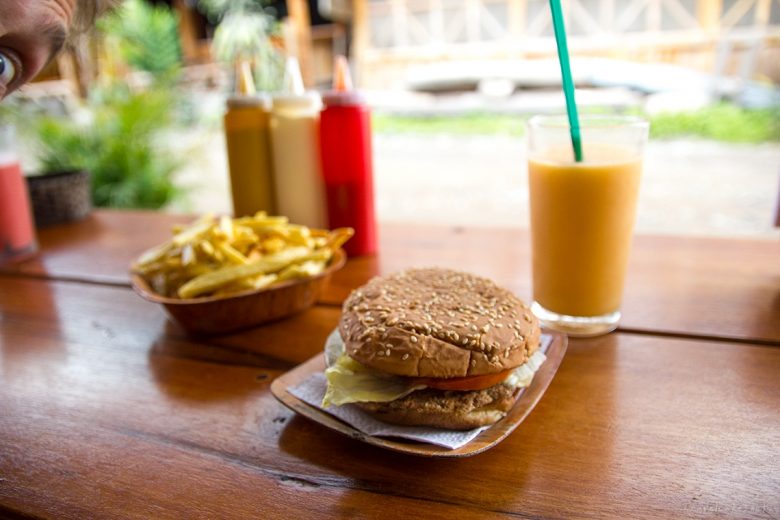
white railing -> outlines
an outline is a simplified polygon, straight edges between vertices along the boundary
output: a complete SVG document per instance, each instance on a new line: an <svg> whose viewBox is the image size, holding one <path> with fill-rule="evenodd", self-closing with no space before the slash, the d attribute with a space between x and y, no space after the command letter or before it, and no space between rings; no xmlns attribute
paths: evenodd
<svg viewBox="0 0 780 520"><path fill-rule="evenodd" d="M465 46L498 47L532 52L549 46L553 34L547 0L359 0L367 3L361 11L364 15L361 41L362 51L368 53L458 53ZM562 0L573 51L605 47L629 40L645 45L703 41L731 37L780 36L780 0Z"/></svg>

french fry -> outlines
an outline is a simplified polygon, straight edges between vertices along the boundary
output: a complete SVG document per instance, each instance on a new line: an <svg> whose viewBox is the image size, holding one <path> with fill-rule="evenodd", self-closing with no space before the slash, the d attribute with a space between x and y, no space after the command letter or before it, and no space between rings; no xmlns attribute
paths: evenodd
<svg viewBox="0 0 780 520"><path fill-rule="evenodd" d="M132 266L132 271L144 277L155 292L168 297L190 298L208 295L222 296L241 291L269 287L285 281L316 276L326 268L333 254L354 232L349 228L342 228L331 231L313 229L290 223L286 217L268 215L263 211L253 216L233 219L223 216L204 215L188 226L177 226L173 228L174 235L170 240L143 253Z"/></svg>
<svg viewBox="0 0 780 520"><path fill-rule="evenodd" d="M248 263L247 258L229 244L227 243L220 243L217 247L225 256L231 263L242 265Z"/></svg>
<svg viewBox="0 0 780 520"><path fill-rule="evenodd" d="M317 252L310 252L308 248L298 247L284 250L274 255L269 255L255 262L241 265L224 267L192 279L178 289L179 298L190 298L211 292L227 284L243 278L276 272L293 263L302 262L321 255Z"/></svg>
<svg viewBox="0 0 780 520"><path fill-rule="evenodd" d="M292 279L301 278L305 278L317 275L325 269L326 265L326 261L308 261L300 264L295 264L287 267L280 272L277 279L279 282Z"/></svg>

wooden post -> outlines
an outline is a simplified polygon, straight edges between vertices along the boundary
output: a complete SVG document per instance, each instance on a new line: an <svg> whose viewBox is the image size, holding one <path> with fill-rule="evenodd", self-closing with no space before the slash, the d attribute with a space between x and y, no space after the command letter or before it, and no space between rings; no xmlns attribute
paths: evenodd
<svg viewBox="0 0 780 520"><path fill-rule="evenodd" d="M365 56L370 48L370 29L368 7L368 0L352 0L353 10L352 31L353 37L351 53L351 58L356 76L356 84L360 85L361 79L365 72L366 60Z"/></svg>
<svg viewBox="0 0 780 520"><path fill-rule="evenodd" d="M616 21L615 0L601 0L601 10L599 20L601 24L603 33L614 34L617 25Z"/></svg>
<svg viewBox="0 0 780 520"><path fill-rule="evenodd" d="M402 47L408 45L408 30L407 32L408 22L406 16L406 7L405 0L390 0L392 25L393 29L393 43L396 47L400 46Z"/></svg>
<svg viewBox="0 0 780 520"><path fill-rule="evenodd" d="M198 40L195 27L195 23L191 9L187 4L185 0L173 0L173 6L178 16L178 27L183 58L185 63L190 63L197 62L199 57L198 48Z"/></svg>
<svg viewBox="0 0 780 520"><path fill-rule="evenodd" d="M480 0L465 0L465 13L466 21L465 19L467 41L470 43L477 43L480 39L481 18L480 7Z"/></svg>
<svg viewBox="0 0 780 520"><path fill-rule="evenodd" d="M527 20L528 0L508 0L508 27L509 39L512 41L520 41L525 37L525 33Z"/></svg>
<svg viewBox="0 0 780 520"><path fill-rule="evenodd" d="M662 6L660 0L650 0L648 3L646 13L646 29L652 33L660 33L662 25Z"/></svg>
<svg viewBox="0 0 780 520"><path fill-rule="evenodd" d="M755 25L763 28L769 25L772 5L772 0L757 0L754 17L754 21Z"/></svg>
<svg viewBox="0 0 780 520"><path fill-rule="evenodd" d="M723 0L698 0L696 8L698 22L701 28L707 32L714 33L718 31L720 27L720 20L723 8Z"/></svg>
<svg viewBox="0 0 780 520"><path fill-rule="evenodd" d="M314 75L312 57L311 19L308 4L306 0L287 0L288 13L291 20L297 47L297 57L300 65L303 82L306 87L312 87L314 82Z"/></svg>
<svg viewBox="0 0 780 520"><path fill-rule="evenodd" d="M445 29L443 9L443 4L442 0L429 0L428 24L431 37L431 46L438 47L444 45L445 41Z"/></svg>

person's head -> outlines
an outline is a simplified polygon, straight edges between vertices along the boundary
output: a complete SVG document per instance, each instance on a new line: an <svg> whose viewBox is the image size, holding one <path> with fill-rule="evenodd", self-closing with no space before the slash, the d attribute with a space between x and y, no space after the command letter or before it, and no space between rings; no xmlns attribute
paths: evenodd
<svg viewBox="0 0 780 520"><path fill-rule="evenodd" d="M42 69L63 46L71 32L84 30L91 26L97 16L113 2L109 0L0 0L0 99L29 81Z"/></svg>

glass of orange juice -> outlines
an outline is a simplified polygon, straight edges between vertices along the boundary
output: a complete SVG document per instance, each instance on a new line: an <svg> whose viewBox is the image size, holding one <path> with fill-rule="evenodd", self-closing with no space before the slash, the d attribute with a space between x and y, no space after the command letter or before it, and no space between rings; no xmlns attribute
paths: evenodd
<svg viewBox="0 0 780 520"><path fill-rule="evenodd" d="M589 336L603 334L615 329L620 318L620 308L636 210L644 149L647 142L649 124L640 118L625 116L586 116L580 118L582 142L582 161L575 162L567 118L563 116L535 116L528 123L528 145L533 277L533 311L545 326L577 336Z"/></svg>

